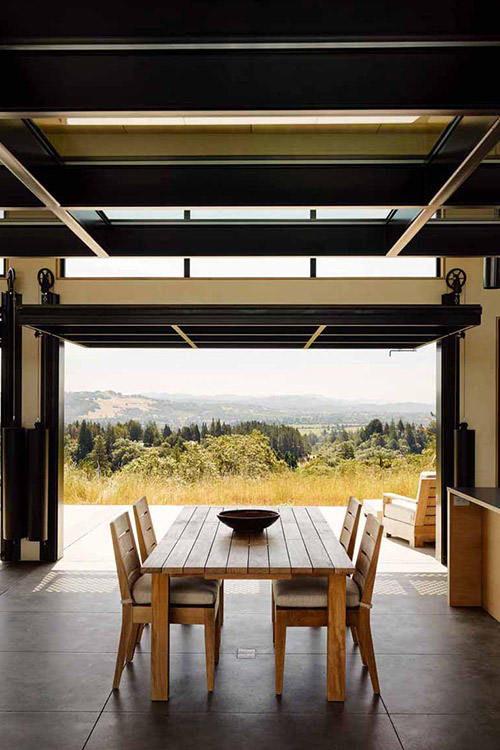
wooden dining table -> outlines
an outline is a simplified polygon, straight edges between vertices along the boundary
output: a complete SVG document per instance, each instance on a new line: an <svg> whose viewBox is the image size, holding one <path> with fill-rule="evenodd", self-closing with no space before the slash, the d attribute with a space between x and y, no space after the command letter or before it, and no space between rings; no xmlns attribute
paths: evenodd
<svg viewBox="0 0 500 750"><path fill-rule="evenodd" d="M152 576L151 599L152 608L151 697L152 701L167 701L169 696L169 577L196 576L211 579L289 579L301 576L328 577L327 672L327 701L345 701L345 654L346 578L356 569L319 508L313 507L283 506L275 509L281 514L279 520L261 533L236 533L218 520L218 513L229 508L221 506L186 506L142 566L142 572Z"/></svg>

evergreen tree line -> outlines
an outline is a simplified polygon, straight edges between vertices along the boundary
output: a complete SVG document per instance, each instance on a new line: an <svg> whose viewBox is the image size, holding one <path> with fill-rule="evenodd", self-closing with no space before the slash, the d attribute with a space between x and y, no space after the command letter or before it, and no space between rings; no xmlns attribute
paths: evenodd
<svg viewBox="0 0 500 750"><path fill-rule="evenodd" d="M144 426L137 420L132 419L124 423L106 424L84 420L71 423L66 428L66 455L77 466L90 465L99 473L105 474L119 470L132 461L141 457L148 448L158 448L161 455L178 460L190 442L205 446L208 438L259 433L268 438L269 444L277 459L285 461L290 468L296 468L308 458L315 464L337 465L339 461L354 459L387 465L395 458L411 454L419 455L435 445L435 421L428 427L400 420L382 423L380 419L373 419L365 426L351 430L343 428L324 429L320 435L305 436L295 427L256 421L247 421L232 425L214 419L209 424L205 422L200 425L193 423L174 430L166 423L161 430L155 421L150 421Z"/></svg>
<svg viewBox="0 0 500 750"><path fill-rule="evenodd" d="M225 435L250 434L256 430L269 438L271 447L278 459L285 460L288 465L293 468L310 453L311 447L307 438L296 428L285 425L275 425L254 421L243 422L233 425L214 419L209 424L204 422L200 425L192 423L175 430L166 424L160 429L155 421L150 421L143 427L139 421L133 420L121 423L103 425L99 423L85 420L73 422L67 426L67 451L76 465L89 462L102 472L117 469L137 457L144 447L161 446L177 453L182 450L186 442L202 443L209 437L220 437Z"/></svg>
<svg viewBox="0 0 500 750"><path fill-rule="evenodd" d="M375 418L365 426L348 432L345 428L339 429L333 429L327 434L324 442L336 444L350 443L353 447L357 447L364 443L369 443L374 446L384 447L392 451L400 451L404 453L419 454L434 442L436 431L434 417L429 427L418 425L401 420L382 423L380 419Z"/></svg>

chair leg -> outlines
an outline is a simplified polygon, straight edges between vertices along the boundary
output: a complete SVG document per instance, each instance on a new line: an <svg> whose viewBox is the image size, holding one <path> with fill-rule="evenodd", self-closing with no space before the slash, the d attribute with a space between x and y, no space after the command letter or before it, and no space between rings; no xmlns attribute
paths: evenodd
<svg viewBox="0 0 500 750"><path fill-rule="evenodd" d="M220 626L222 627L224 623L224 580L221 580L219 595L219 604L220 622Z"/></svg>
<svg viewBox="0 0 500 750"><path fill-rule="evenodd" d="M219 605L216 618L215 631L215 663L217 664L219 661L220 649L221 637L222 617L222 613Z"/></svg>
<svg viewBox="0 0 500 750"><path fill-rule="evenodd" d="M273 643L275 643L275 629L276 611L274 593L274 589L272 588L272 618L273 639Z"/></svg>
<svg viewBox="0 0 500 750"><path fill-rule="evenodd" d="M364 650L364 645L361 638L359 628L356 630L358 637L358 642L359 652L361 657L362 665L365 667L369 666L368 665Z"/></svg>
<svg viewBox="0 0 500 750"><path fill-rule="evenodd" d="M138 640L138 636L140 628L140 623L133 623L130 632L129 641L127 645L126 658L126 662L129 663L133 661L134 655Z"/></svg>
<svg viewBox="0 0 500 750"><path fill-rule="evenodd" d="M351 633L353 642L356 645L360 644L359 643L358 635L357 634L356 627L353 625L351 625L350 628Z"/></svg>
<svg viewBox="0 0 500 750"><path fill-rule="evenodd" d="M214 609L207 608L205 611L205 623L204 627L205 637L206 668L207 678L207 688L208 692L213 692L215 684L215 652L216 630L215 613Z"/></svg>
<svg viewBox="0 0 500 750"><path fill-rule="evenodd" d="M127 652L127 648L130 637L132 625L132 608L128 605L124 605L122 608L122 623L118 650L115 670L113 682L113 689L117 689L120 683L121 677L125 664Z"/></svg>
<svg viewBox="0 0 500 750"><path fill-rule="evenodd" d="M145 627L145 623L143 623L139 625L139 626L137 638L137 644L140 644L142 639L143 632Z"/></svg>
<svg viewBox="0 0 500 750"><path fill-rule="evenodd" d="M276 694L281 695L283 690L283 679L285 658L286 640L286 634L285 613L275 610L275 668Z"/></svg>
<svg viewBox="0 0 500 750"><path fill-rule="evenodd" d="M369 672L375 695L380 693L380 688L372 638L370 622L370 615L368 610L364 611L362 607L359 613L357 630L362 651L363 661L365 662Z"/></svg>

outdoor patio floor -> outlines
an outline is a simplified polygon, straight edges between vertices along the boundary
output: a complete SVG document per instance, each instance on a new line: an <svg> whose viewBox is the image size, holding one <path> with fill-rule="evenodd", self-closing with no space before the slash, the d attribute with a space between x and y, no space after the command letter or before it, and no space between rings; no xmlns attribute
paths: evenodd
<svg viewBox="0 0 500 750"><path fill-rule="evenodd" d="M120 690L113 693L111 687L120 623L120 605L108 523L122 507L65 507L66 551L64 559L55 565L2 565L0 573L0 750L166 750L278 748L405 750L493 750L500 735L500 625L481 610L449 609L446 597L446 570L433 559L432 550L411 550L406 543L385 539L383 543L372 616L374 642L381 684L381 697L374 697L368 676L348 634L347 643L347 698L344 705L325 702L325 629L300 628L288 630L284 693L280 699L274 694L274 664L270 612L270 583L263 581L226 581L226 608L215 694L206 694L203 630L200 626L171 626L171 699L165 705L149 702L149 628L132 664L124 672ZM165 532L179 508L152 507L158 537ZM334 530L339 528L345 509L325 509Z"/></svg>

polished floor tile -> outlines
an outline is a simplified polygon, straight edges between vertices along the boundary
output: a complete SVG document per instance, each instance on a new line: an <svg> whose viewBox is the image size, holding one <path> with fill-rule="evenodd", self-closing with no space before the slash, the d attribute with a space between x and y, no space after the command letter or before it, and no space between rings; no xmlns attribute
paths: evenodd
<svg viewBox="0 0 500 750"><path fill-rule="evenodd" d="M377 660L383 699L388 711L391 715L400 713L415 714L448 714L500 712L500 657L484 655L477 652L473 643L465 639L462 655L389 655L379 654Z"/></svg>
<svg viewBox="0 0 500 750"><path fill-rule="evenodd" d="M452 654L459 655L467 652L466 644L474 644L474 650L486 655L500 655L500 626L492 617L482 610L475 609L467 611L461 610L451 614L442 615L422 614L417 616L402 614L386 615L375 612L372 616L372 628L375 652L379 654Z"/></svg>
<svg viewBox="0 0 500 750"><path fill-rule="evenodd" d="M93 712L15 712L11 712L0 712L0 750L81 750L90 734L100 714Z"/></svg>
<svg viewBox="0 0 500 750"><path fill-rule="evenodd" d="M396 715L392 717L396 730L405 750L494 750L500 746L500 714L489 716L482 714L478 715L470 714L458 715Z"/></svg>
<svg viewBox="0 0 500 750"><path fill-rule="evenodd" d="M120 614L109 614L105 613L91 614L60 612L0 612L0 651L49 652L116 653L120 632L121 618Z"/></svg>
<svg viewBox="0 0 500 750"><path fill-rule="evenodd" d="M28 563L17 564L11 563L0 563L0 595L4 593L13 585L17 584L20 580L34 571L39 566Z"/></svg>
<svg viewBox="0 0 500 750"><path fill-rule="evenodd" d="M447 577L445 573L429 572L417 572L411 571L406 573L402 572L395 573L379 572L376 579L373 600L373 612L379 614L394 614L400 612L406 614L453 614L448 605L447 592Z"/></svg>
<svg viewBox="0 0 500 750"><path fill-rule="evenodd" d="M110 692L115 659L113 654L94 654L11 652L0 652L0 711L92 711L100 711Z"/></svg>
<svg viewBox="0 0 500 750"><path fill-rule="evenodd" d="M283 711L309 713L333 713L342 710L355 713L367 713L384 710L380 698L374 696L366 670L357 655L350 655L347 660L347 695L345 705L326 702L326 660L324 655L287 655L285 667L284 692L280 699L275 693L275 680L274 657L270 655L259 655L254 659L239 659L234 655L221 655L216 674L216 688L214 694L207 694L206 687L205 659L203 655L186 653L171 655L170 701L163 703L152 703L149 698L149 654L136 654L133 664L125 668L119 690L111 694L105 711L178 712L192 711L199 712L272 713Z"/></svg>
<svg viewBox="0 0 500 750"><path fill-rule="evenodd" d="M157 714L102 714L88 744L86 750L192 750L235 750L275 750L282 747L288 750L320 749L351 750L402 750L389 718L385 715L375 714L365 716L342 714L323 716L296 713L290 714L283 711L276 715L226 713L165 715Z"/></svg>
<svg viewBox="0 0 500 750"><path fill-rule="evenodd" d="M5 593L0 596L0 612L93 612L121 612L119 591L115 572L94 570L57 570L51 565L44 565L28 573L16 585L11 585Z"/></svg>

